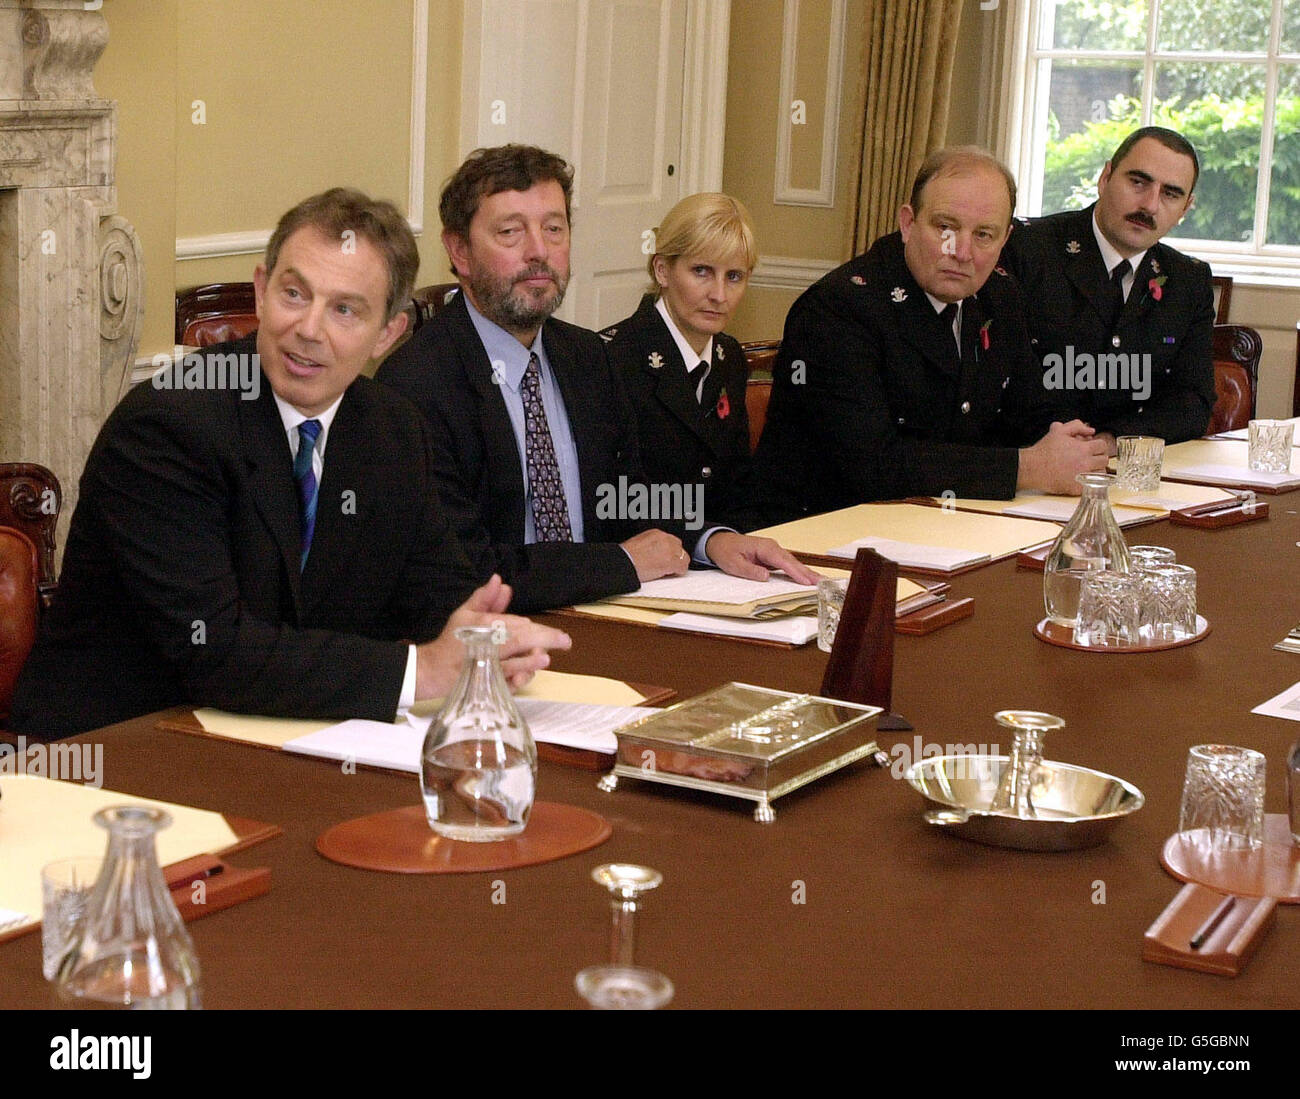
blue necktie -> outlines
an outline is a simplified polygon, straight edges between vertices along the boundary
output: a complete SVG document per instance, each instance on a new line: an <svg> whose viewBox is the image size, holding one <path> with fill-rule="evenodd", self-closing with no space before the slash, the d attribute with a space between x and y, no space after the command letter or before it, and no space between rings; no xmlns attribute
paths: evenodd
<svg viewBox="0 0 1300 1099"><path fill-rule="evenodd" d="M313 466L313 456L317 439L321 429L321 422L310 418L299 425L299 445L294 464L294 476L298 486L301 520L301 550L300 569L305 567L313 536L317 502L317 483Z"/></svg>

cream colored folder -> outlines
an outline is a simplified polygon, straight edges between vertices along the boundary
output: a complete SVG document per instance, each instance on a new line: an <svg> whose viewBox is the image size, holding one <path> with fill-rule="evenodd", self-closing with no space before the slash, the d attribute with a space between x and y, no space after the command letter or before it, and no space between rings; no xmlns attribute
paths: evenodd
<svg viewBox="0 0 1300 1099"><path fill-rule="evenodd" d="M224 738L281 749L286 742L337 725L338 721L290 719L235 714L209 708L195 710L195 716L207 733ZM603 677L540 670L518 696L541 700L608 705L635 706L645 698L627 683ZM411 710L417 714L431 713L441 705L442 699L419 701Z"/></svg>
<svg viewBox="0 0 1300 1099"><path fill-rule="evenodd" d="M1300 478L1300 450L1293 448L1289 474L1269 474L1252 472L1248 466L1248 441L1197 438L1165 448L1163 463L1164 476L1212 484L1223 484L1259 487L1266 490L1291 489Z"/></svg>
<svg viewBox="0 0 1300 1099"><path fill-rule="evenodd" d="M160 864L164 866L204 853L217 852L235 845L239 839L221 813L30 775L0 775L4 798L0 803L0 907L26 914L31 922L39 922L42 908L40 869L53 860L81 856L103 856L108 834L90 819L101 808L128 804L162 808L172 817L172 825L157 834L156 846Z"/></svg>
<svg viewBox="0 0 1300 1099"><path fill-rule="evenodd" d="M1157 489L1149 493L1136 493L1111 487L1110 498L1115 517L1121 526L1162 518L1175 509L1233 498L1230 493L1208 486L1161 481ZM958 498L948 501L934 497L937 504L964 510L1064 522L1069 520L1080 497L1020 492L1012 500L991 500Z"/></svg>
<svg viewBox="0 0 1300 1099"><path fill-rule="evenodd" d="M958 511L913 504L865 504L752 532L756 535L771 537L793 552L825 556L831 549L870 535L900 542L984 554L995 560L1030 546L1054 539L1061 529L1058 524L1042 521Z"/></svg>

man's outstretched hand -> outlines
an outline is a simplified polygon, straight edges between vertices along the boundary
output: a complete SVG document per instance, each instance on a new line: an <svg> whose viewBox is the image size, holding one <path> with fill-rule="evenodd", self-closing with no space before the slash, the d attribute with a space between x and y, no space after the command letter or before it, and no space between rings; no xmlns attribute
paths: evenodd
<svg viewBox="0 0 1300 1099"><path fill-rule="evenodd" d="M501 622L508 633L500 651L501 665L508 683L514 690L524 687L537 671L549 666L549 650L568 650L571 646L571 638L562 631L535 623L527 618L504 613L511 599L511 589L495 574L487 583L475 591L449 618L441 634L435 639L417 647L416 700L446 696L454 684L464 661L464 645L454 637L456 629L468 626L489 626Z"/></svg>

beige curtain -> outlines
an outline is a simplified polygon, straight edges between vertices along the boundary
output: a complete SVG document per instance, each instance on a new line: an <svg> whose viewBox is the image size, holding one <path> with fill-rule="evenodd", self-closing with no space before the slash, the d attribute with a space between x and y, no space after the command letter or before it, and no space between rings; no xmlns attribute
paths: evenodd
<svg viewBox="0 0 1300 1099"><path fill-rule="evenodd" d="M925 155L945 142L952 72L962 7L962 0L869 0L865 55L860 140L854 216L851 223L850 254L861 254L876 238L897 228L897 209L907 199L912 178Z"/></svg>

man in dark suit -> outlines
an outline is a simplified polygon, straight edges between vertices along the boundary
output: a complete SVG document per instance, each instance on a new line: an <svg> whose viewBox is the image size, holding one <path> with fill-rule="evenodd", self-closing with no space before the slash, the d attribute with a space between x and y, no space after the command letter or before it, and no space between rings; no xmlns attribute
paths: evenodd
<svg viewBox="0 0 1300 1099"><path fill-rule="evenodd" d="M563 159L535 147L510 145L473 152L444 188L440 203L444 241L462 291L383 364L376 377L409 397L424 413L432 429L434 474L440 498L479 577L497 573L513 586L518 609L531 612L633 590L642 582L685 572L693 559L681 541L685 536L699 564L713 563L733 574L765 579L769 568L781 568L805 583L816 578L772 541L707 528L687 485L648 485L642 471L635 422L618 378L596 333L554 319L569 278L571 168Z"/></svg>
<svg viewBox="0 0 1300 1099"><path fill-rule="evenodd" d="M1136 130L1124 140L1099 175L1097 203L1084 210L1065 212L1016 224L1002 259L1026 291L1029 331L1047 384L1060 390L1074 414L1094 427L1114 454L1117 434L1158 435L1170 444L1204 434L1216 399L1212 361L1213 298L1209 266L1160 242L1162 237L1177 225L1191 205L1200 166L1193 146L1174 131L1152 126Z"/></svg>
<svg viewBox="0 0 1300 1099"><path fill-rule="evenodd" d="M446 693L464 656L453 627L496 620L510 596L497 577L480 590L435 498L428 433L410 404L359 374L401 334L418 259L414 238L396 208L338 188L304 201L281 219L254 277L260 326L255 337L219 346L133 389L109 417L88 458L66 548L60 585L15 693L14 729L41 736L68 735L182 702L271 715L392 720L401 704ZM565 635L508 615L507 671L520 683L546 663L545 648L568 645Z"/></svg>
<svg viewBox="0 0 1300 1099"><path fill-rule="evenodd" d="M1052 395L1043 391L1023 322L1023 301L1015 282L994 268L1008 233L1015 196L1015 182L1003 166L981 149L952 149L931 154L920 168L908 203L899 210L900 231L878 239L869 251L825 276L798 299L788 315L765 430L755 455L751 496L760 520L774 522L871 501L950 492L959 497L1010 498L1018 488L1077 494L1076 474L1105 468L1105 449L1082 422L1059 422Z"/></svg>

